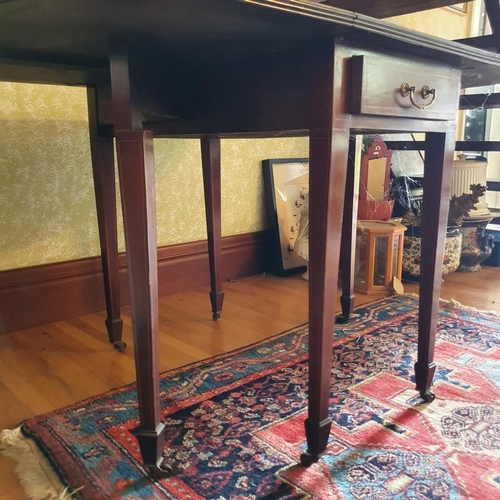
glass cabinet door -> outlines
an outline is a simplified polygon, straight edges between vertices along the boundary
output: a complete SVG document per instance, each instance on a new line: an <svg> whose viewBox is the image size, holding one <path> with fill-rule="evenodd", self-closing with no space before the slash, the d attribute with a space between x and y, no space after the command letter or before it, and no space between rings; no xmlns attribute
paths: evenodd
<svg viewBox="0 0 500 500"><path fill-rule="evenodd" d="M356 238L355 261L355 266L354 281L355 285L360 286L366 286L366 271L368 255L367 254L368 239L369 235L365 232L358 233Z"/></svg>
<svg viewBox="0 0 500 500"><path fill-rule="evenodd" d="M386 284L386 266L388 247L388 236L382 237L375 237L374 254L374 271L373 284L383 286Z"/></svg>
<svg viewBox="0 0 500 500"><path fill-rule="evenodd" d="M391 267L392 271L392 275L390 278L394 277L398 277L398 268L399 254L400 242L400 238L402 239L403 238L399 236L395 236L393 242L393 246L392 265Z"/></svg>

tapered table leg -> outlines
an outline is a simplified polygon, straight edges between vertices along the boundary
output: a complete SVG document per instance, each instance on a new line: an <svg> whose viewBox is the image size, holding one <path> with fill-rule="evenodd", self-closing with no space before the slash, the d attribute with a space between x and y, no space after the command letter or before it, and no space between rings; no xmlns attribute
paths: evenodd
<svg viewBox="0 0 500 500"><path fill-rule="evenodd" d="M132 326L134 341L140 421L140 429L136 432L145 466L154 470L161 465L164 427L160 420L158 354L157 350L158 338L158 295L157 270L156 225L154 175L153 144L152 134L148 131L135 130L117 130L115 133L119 167L125 232L131 304Z"/></svg>
<svg viewBox="0 0 500 500"><path fill-rule="evenodd" d="M119 278L117 230L116 198L113 137L100 136L98 132L97 103L97 89L89 87L87 93L91 154L100 243L107 316L105 322L110 342L119 351L123 351L127 345L122 341L122 331L123 321L120 316Z"/></svg>
<svg viewBox="0 0 500 500"><path fill-rule="evenodd" d="M221 177L220 154L220 138L201 138L202 165L204 188L209 260L211 290L210 297L213 320L217 320L220 316L222 309L224 297L224 292L222 291L221 258L222 249L221 240Z"/></svg>
<svg viewBox="0 0 500 500"><path fill-rule="evenodd" d="M451 175L455 142L455 127L451 125L447 133L427 133L425 146L424 197L422 211L422 236L420 286L418 357L415 365L416 387L426 401L433 401L434 395L430 389L436 367L434 361L434 346L436 337L437 319L442 276L442 268L449 202Z"/></svg>
<svg viewBox="0 0 500 500"><path fill-rule="evenodd" d="M361 136L352 136L350 140L344 203L340 256L340 265L342 289L342 293L340 299L342 314L336 318L336 323L344 323L348 321L354 306L355 297L354 292L354 279L355 253L357 222L358 201L359 189L359 169L361 150Z"/></svg>
<svg viewBox="0 0 500 500"><path fill-rule="evenodd" d="M328 416L331 378L333 334L339 263L340 244L349 142L349 131L341 128L330 130L310 130L310 205L309 328L309 402L308 417L305 423L308 450L301 458L302 463L306 464L316 460L325 452L331 427L331 421Z"/></svg>
<svg viewBox="0 0 500 500"><path fill-rule="evenodd" d="M134 341L140 424L136 434L145 466L153 477L167 477L171 472L170 467L163 465L162 454L165 428L160 418L158 354L158 296L157 253L153 137L151 132L142 130L141 116L133 111L137 109L130 86L127 45L121 40L110 40L110 59L113 105L113 114L124 225L128 270L133 337Z"/></svg>

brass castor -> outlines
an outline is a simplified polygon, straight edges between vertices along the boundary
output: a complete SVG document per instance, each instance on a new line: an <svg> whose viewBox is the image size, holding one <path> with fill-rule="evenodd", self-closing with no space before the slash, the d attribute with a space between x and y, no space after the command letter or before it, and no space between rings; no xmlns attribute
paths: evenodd
<svg viewBox="0 0 500 500"><path fill-rule="evenodd" d="M316 463L319 459L319 457L311 454L307 452L304 453L300 455L300 462L303 466L307 467L314 463Z"/></svg>
<svg viewBox="0 0 500 500"><path fill-rule="evenodd" d="M126 342L125 344L122 340L113 342L113 346L115 350L116 350L119 352L123 352L126 348Z"/></svg>
<svg viewBox="0 0 500 500"><path fill-rule="evenodd" d="M349 320L349 316L339 315L337 317L336 315L335 322L337 324L344 324L348 322Z"/></svg>
<svg viewBox="0 0 500 500"><path fill-rule="evenodd" d="M212 316L213 321L217 321L221 316L220 312L214 312Z"/></svg>
<svg viewBox="0 0 500 500"><path fill-rule="evenodd" d="M420 393L421 397L423 398L426 403L429 403L435 400L435 394L431 391L429 390L424 393Z"/></svg>
<svg viewBox="0 0 500 500"><path fill-rule="evenodd" d="M149 472L149 476L154 480L161 480L169 477L173 474L173 470L170 465L162 463L154 466L146 466Z"/></svg>

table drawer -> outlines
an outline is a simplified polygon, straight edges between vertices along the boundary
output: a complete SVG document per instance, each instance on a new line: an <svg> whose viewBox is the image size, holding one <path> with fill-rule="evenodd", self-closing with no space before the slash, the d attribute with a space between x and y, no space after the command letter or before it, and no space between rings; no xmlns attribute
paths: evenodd
<svg viewBox="0 0 500 500"><path fill-rule="evenodd" d="M350 97L349 107L352 114L360 114L405 117L414 117L419 119L442 120L454 120L458 109L458 103L460 88L460 71L448 67L411 60L404 61L384 55L369 54L353 56L350 61L351 69L351 84L349 89ZM410 92L404 97L401 91L402 83L407 83L409 87L414 87L414 91ZM425 88L431 91L425 99Z"/></svg>

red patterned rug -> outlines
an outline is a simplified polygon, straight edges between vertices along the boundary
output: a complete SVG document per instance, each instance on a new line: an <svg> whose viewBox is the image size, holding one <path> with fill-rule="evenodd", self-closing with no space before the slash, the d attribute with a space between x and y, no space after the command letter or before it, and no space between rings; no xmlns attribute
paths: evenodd
<svg viewBox="0 0 500 500"><path fill-rule="evenodd" d="M62 482L78 499L212 499L216 500L285 499L419 499L440 500L500 498L500 317L449 304L439 314L435 385L436 400L429 404L422 403L414 389L413 370L416 349L417 303L414 297L402 296L386 299L356 310L350 323L336 328L333 355L330 415L333 422L328 451L319 462L306 468L297 463L305 447L304 424L307 395L307 326L302 326L252 346L161 375L162 417L167 429L163 456L174 466L174 477L154 483L144 473L134 432L138 424L135 386L124 387L60 410L25 421L21 428L23 436L32 438ZM20 447L20 432L3 432L4 452L13 456Z"/></svg>

